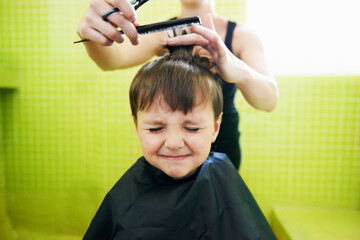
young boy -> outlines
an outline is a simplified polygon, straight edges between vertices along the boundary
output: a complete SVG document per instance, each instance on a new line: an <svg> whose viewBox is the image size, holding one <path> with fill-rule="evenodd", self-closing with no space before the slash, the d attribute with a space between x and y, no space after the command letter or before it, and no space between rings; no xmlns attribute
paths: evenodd
<svg viewBox="0 0 360 240"><path fill-rule="evenodd" d="M106 196L83 239L153 239L159 240L182 239L186 240L205 239L276 239L269 225L251 194L235 168L225 154L209 151L218 134L222 113L222 91L219 78L211 72L211 66L207 59L192 55L192 47L177 47L165 55L143 66L136 75L130 87L130 103L137 134L141 144L143 155L120 179Z"/></svg>

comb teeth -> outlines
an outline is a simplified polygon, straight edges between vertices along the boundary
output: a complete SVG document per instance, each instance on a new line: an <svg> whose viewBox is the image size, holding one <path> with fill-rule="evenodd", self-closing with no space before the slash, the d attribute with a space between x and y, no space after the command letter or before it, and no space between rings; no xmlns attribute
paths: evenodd
<svg viewBox="0 0 360 240"><path fill-rule="evenodd" d="M144 30L138 33L141 34L148 34L156 32L165 31L170 31L179 29L182 30L184 28L186 28L192 25L198 25L196 24L184 24L180 25L172 26L167 27L157 28ZM181 34L174 34L175 36L179 35L183 35ZM186 32L188 31L186 30L185 30Z"/></svg>
<svg viewBox="0 0 360 240"><path fill-rule="evenodd" d="M160 22L155 23L136 27L139 34L147 34L156 32L173 30L179 28L185 28L194 25L201 25L201 21L199 17L189 17L187 18L177 19ZM121 34L122 33L124 31L120 30Z"/></svg>

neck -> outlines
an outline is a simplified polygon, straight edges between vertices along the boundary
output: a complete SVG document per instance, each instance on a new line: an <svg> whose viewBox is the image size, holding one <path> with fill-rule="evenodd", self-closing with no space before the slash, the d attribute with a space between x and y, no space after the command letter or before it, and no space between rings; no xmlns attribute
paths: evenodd
<svg viewBox="0 0 360 240"><path fill-rule="evenodd" d="M215 11L214 2L213 0L207 0L209 1L204 1L193 3L186 3L186 1L182 2L182 10L180 18L195 16L199 16L201 18L207 14L210 13L213 15L215 15Z"/></svg>

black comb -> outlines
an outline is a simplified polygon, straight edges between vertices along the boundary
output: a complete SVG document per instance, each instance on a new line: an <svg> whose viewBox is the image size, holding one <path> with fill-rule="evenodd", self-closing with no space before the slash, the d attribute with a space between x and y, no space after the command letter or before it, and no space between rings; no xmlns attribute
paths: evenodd
<svg viewBox="0 0 360 240"><path fill-rule="evenodd" d="M137 30L139 34L147 34L157 32L170 30L178 28L184 28L193 25L201 25L201 21L199 17L195 16L196 17L190 17L186 18L176 19L160 22L144 25L136 27ZM81 40L73 42L75 43L73 44L82 42L91 41L88 39L83 39ZM118 31L123 34L122 30Z"/></svg>

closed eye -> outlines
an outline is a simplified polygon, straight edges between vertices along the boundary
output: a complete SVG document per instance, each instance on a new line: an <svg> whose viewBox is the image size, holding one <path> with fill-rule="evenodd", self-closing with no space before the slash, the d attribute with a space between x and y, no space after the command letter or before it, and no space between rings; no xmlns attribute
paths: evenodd
<svg viewBox="0 0 360 240"><path fill-rule="evenodd" d="M160 131L163 130L163 127L157 127L155 128L151 128L147 129L151 132L154 132L155 133Z"/></svg>
<svg viewBox="0 0 360 240"><path fill-rule="evenodd" d="M201 128L189 127L184 128L188 131L192 132L196 132Z"/></svg>

